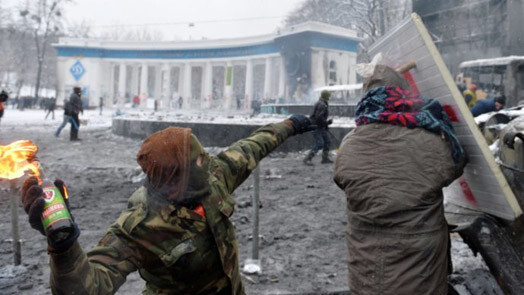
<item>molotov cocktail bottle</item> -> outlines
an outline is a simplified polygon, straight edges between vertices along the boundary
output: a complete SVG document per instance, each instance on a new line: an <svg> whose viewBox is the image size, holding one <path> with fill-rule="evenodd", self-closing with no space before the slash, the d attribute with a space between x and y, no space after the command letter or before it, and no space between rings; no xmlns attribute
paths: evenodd
<svg viewBox="0 0 524 295"><path fill-rule="evenodd" d="M67 239L74 231L74 224L64 199L60 191L51 181L44 179L41 185L43 192L42 196L45 201L44 209L42 215L42 222L47 236L49 240L55 243L59 243ZM64 187L64 189L67 199L67 188Z"/></svg>

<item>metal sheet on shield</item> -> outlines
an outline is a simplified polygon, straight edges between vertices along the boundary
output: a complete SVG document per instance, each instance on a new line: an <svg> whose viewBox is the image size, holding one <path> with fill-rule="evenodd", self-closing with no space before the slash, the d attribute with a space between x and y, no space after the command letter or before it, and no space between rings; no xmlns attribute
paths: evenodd
<svg viewBox="0 0 524 295"><path fill-rule="evenodd" d="M388 66L396 67L410 61L416 61L417 67L409 72L420 93L431 98L439 100L452 119L452 123L457 133L458 138L466 150L470 159L463 175L444 190L446 196L446 200L455 204L494 215L505 219L512 220L523 213L517 201L476 124L461 94L458 90L451 76L420 17L414 13L370 47L369 51L370 57L382 52Z"/></svg>

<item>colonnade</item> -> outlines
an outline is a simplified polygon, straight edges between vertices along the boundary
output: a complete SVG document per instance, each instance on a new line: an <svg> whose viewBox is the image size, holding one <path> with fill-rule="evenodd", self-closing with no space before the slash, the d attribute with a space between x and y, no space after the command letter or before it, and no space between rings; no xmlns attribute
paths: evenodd
<svg viewBox="0 0 524 295"><path fill-rule="evenodd" d="M110 60L110 102L116 104L122 104L133 100L136 95L140 100L139 108L146 108L147 99L154 99L159 109L184 108L182 109L195 108L206 109L213 108L232 109L237 107L236 99L242 98L242 108L250 109L254 99L264 100L285 97L286 83L286 75L280 55L261 57L245 57L241 59L227 60L156 61L118 60ZM233 86L235 82L241 83L241 81L234 81L235 67L245 67L245 78L243 86L243 93L236 93ZM254 70L257 65L264 65L263 86L263 93L254 94L255 82L259 83L262 81L255 81ZM222 66L223 77L214 77L214 69ZM220 91L213 91L217 86L217 81L222 83ZM178 73L176 78L172 76L173 72Z"/></svg>

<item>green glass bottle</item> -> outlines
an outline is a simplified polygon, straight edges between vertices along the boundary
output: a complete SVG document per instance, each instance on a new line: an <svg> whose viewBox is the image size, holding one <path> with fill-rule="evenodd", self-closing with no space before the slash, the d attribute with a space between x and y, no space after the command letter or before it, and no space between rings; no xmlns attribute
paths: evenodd
<svg viewBox="0 0 524 295"><path fill-rule="evenodd" d="M44 180L42 184L43 194L42 196L45 201L44 209L42 215L42 222L47 236L49 240L55 243L59 243L67 239L74 231L74 225L70 214L60 190L50 181Z"/></svg>

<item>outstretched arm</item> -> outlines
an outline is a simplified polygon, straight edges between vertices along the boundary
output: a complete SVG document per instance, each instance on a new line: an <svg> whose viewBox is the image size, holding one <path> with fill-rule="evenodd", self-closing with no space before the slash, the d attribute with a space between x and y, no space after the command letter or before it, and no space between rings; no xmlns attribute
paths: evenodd
<svg viewBox="0 0 524 295"><path fill-rule="evenodd" d="M258 165L259 161L283 143L290 136L313 130L310 119L303 115L293 115L289 118L279 123L266 125L258 129L252 134L248 138L240 140L231 145L228 149L217 156L217 163L218 167L212 169L215 176L226 184L229 193L231 193L243 182Z"/></svg>
<svg viewBox="0 0 524 295"><path fill-rule="evenodd" d="M269 124L258 129L247 138L238 141L232 144L226 151L222 152L217 156L219 168L215 174L226 183L229 193L232 193L250 174L256 167L261 159L262 159L279 146L289 137L294 134L293 124L290 120L286 120L280 123Z"/></svg>

